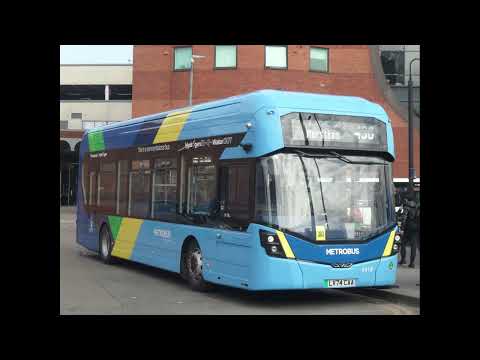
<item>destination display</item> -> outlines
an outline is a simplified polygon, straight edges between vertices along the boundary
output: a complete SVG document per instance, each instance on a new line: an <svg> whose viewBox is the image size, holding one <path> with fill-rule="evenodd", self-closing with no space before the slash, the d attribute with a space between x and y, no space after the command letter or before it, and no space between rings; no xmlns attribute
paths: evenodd
<svg viewBox="0 0 480 360"><path fill-rule="evenodd" d="M366 117L339 115L332 115L312 113L290 113L281 117L281 119L285 146L310 146L341 149L349 149L387 151L387 144L386 127L384 123L377 119L370 117Z"/></svg>

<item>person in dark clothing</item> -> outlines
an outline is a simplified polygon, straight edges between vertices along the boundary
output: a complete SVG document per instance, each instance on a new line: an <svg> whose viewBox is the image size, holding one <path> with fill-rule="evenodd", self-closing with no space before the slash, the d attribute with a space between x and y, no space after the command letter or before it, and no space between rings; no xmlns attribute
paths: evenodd
<svg viewBox="0 0 480 360"><path fill-rule="evenodd" d="M402 240L400 255L401 253L401 259L399 263L400 265L405 264L406 250L406 245L409 244L411 248L410 255L410 262L409 267L414 268L419 233L418 218L418 210L417 205L413 198L409 198L406 202L404 207L405 207L407 212L406 216L406 220L403 241Z"/></svg>

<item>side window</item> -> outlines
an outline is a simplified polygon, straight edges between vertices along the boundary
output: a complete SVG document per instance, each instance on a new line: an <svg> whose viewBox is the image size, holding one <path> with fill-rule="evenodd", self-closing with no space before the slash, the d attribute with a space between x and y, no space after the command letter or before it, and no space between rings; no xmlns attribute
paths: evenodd
<svg viewBox="0 0 480 360"><path fill-rule="evenodd" d="M151 177L150 162L149 160L133 160L131 163L131 170L129 173L129 201L128 216L139 218L148 218L150 213L150 193L151 185L150 181Z"/></svg>
<svg viewBox="0 0 480 360"><path fill-rule="evenodd" d="M100 168L98 192L98 206L102 207L105 211L113 213L116 207L115 201L116 193L116 184L117 180L116 171L116 162L103 162L103 160L100 164Z"/></svg>
<svg viewBox="0 0 480 360"><path fill-rule="evenodd" d="M81 187L82 185L83 199L83 203L86 207L88 205L89 193L89 180L87 163L85 158L82 163L82 167L81 172L82 170L82 175L81 180L82 182Z"/></svg>
<svg viewBox="0 0 480 360"><path fill-rule="evenodd" d="M96 195L97 191L97 173L94 171L90 171L89 176L89 205L92 206L96 206L96 202L97 198Z"/></svg>
<svg viewBox="0 0 480 360"><path fill-rule="evenodd" d="M171 217L171 216L176 214L177 208L177 160L172 158L167 159L155 159L154 163L153 180L152 207L152 218L159 219Z"/></svg>
<svg viewBox="0 0 480 360"><path fill-rule="evenodd" d="M255 210L255 217L257 221L263 222L269 224L277 223L277 215L276 186L274 174L275 174L273 159L270 157L266 159L265 158L258 161L256 167Z"/></svg>
<svg viewBox="0 0 480 360"><path fill-rule="evenodd" d="M186 212L190 215L203 215L208 216L212 214L216 206L216 170L213 162L211 156L198 156L192 158L191 162L188 166L187 173L187 201Z"/></svg>
<svg viewBox="0 0 480 360"><path fill-rule="evenodd" d="M250 185L249 187L250 176L248 163L236 164L220 167L220 215L228 225L236 227L242 228L248 225L249 213Z"/></svg>
<svg viewBox="0 0 480 360"><path fill-rule="evenodd" d="M128 167L129 163L128 160L122 160L118 162L117 189L117 206L116 210L117 214L122 215L127 215L128 211L128 197L129 193L128 182L129 176Z"/></svg>

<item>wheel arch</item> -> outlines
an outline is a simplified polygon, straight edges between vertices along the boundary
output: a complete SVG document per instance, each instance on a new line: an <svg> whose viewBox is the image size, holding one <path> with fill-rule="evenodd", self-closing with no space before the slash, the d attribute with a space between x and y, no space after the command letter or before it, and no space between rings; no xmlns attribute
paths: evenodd
<svg viewBox="0 0 480 360"><path fill-rule="evenodd" d="M101 222L100 220L99 226L98 239L97 250L100 254L101 248L100 250L101 244L101 238L103 230L106 228L111 238L112 238L112 235L110 227L107 220L102 220Z"/></svg>
<svg viewBox="0 0 480 360"><path fill-rule="evenodd" d="M200 247L200 245L197 238L193 235L189 235L183 240L180 253L179 266L179 272L183 279L184 278L185 278L184 266L183 260L184 262L184 256L187 250L189 245L195 241Z"/></svg>

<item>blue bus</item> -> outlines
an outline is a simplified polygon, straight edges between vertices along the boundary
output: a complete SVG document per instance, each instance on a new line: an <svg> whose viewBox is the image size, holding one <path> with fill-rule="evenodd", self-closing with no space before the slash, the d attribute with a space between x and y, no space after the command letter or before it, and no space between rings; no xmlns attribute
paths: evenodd
<svg viewBox="0 0 480 360"><path fill-rule="evenodd" d="M398 238L395 216L392 166L395 156L391 121L381 106L358 97L328 95L270 90L261 90L237 96L138 118L89 130L85 133L80 146L76 242L97 253L104 262L111 263L121 258L178 273L196 290L207 290L213 283L250 290L269 290L389 286L396 282Z"/></svg>

